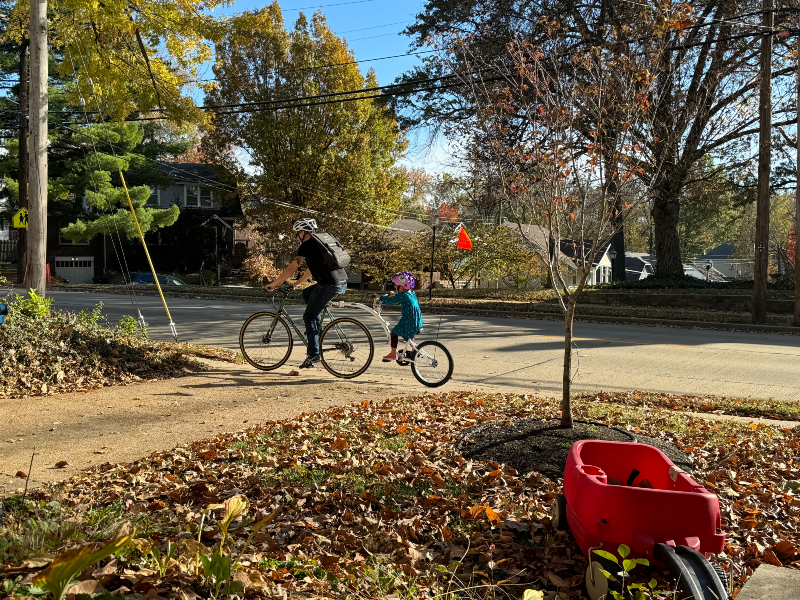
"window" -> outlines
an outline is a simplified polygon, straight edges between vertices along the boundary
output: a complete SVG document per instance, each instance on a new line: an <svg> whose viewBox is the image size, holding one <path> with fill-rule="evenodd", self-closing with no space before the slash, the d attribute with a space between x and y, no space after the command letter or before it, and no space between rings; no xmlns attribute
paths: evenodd
<svg viewBox="0 0 800 600"><path fill-rule="evenodd" d="M186 207L195 207L199 206L198 190L198 186L186 186Z"/></svg>
<svg viewBox="0 0 800 600"><path fill-rule="evenodd" d="M159 202L158 193L158 187L150 186L151 193L146 203L149 206L158 206Z"/></svg>
<svg viewBox="0 0 800 600"><path fill-rule="evenodd" d="M168 207L175 205L182 206L184 205L184 186L179 185L177 186L172 186L161 192L161 197L165 201L160 205Z"/></svg>
<svg viewBox="0 0 800 600"><path fill-rule="evenodd" d="M200 206L209 208L213 206L213 192L211 188L202 187L204 188L200 188Z"/></svg>
<svg viewBox="0 0 800 600"><path fill-rule="evenodd" d="M59 245L89 245L89 241L74 242L64 237L62 233L59 230Z"/></svg>
<svg viewBox="0 0 800 600"><path fill-rule="evenodd" d="M56 268L90 268L93 266L91 260L76 260L72 259L66 260L59 260L57 259L55 263Z"/></svg>

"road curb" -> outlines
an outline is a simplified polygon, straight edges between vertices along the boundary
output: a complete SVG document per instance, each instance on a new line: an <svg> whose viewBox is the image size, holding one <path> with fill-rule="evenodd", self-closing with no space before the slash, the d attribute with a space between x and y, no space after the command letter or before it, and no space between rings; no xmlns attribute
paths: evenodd
<svg viewBox="0 0 800 600"><path fill-rule="evenodd" d="M574 320L584 322L615 323L622 323L664 326L675 326L687 328L717 329L771 333L781 333L800 334L800 328L785 326L726 323L699 321L658 319L635 317L593 315L576 315ZM522 318L543 319L549 317L556 317L561 318L562 312L534 312L506 311L482 309L469 309L421 306L422 311L428 313L460 314L467 315L478 314L484 316L494 316L502 318Z"/></svg>
<svg viewBox="0 0 800 600"><path fill-rule="evenodd" d="M800 335L800 328L787 326L771 325L757 325L741 323L729 323L683 320L674 320L635 317L597 315L576 315L575 320L581 322L613 323L679 327L718 330L729 330L768 333L782 333ZM476 315L503 318L521 318L551 320L555 317L561 320L562 312L539 312L505 311L492 309L436 307L421 305L422 312L436 314ZM164 291L164 297L175 298L246 302L270 305L272 299L259 296L246 296L202 294L174 294ZM85 293L102 293L104 292L59 288L53 288L58 291ZM140 291L135 295L142 296L158 297L157 292ZM301 304L297 301L289 300L288 304ZM116 293L120 295L128 294Z"/></svg>

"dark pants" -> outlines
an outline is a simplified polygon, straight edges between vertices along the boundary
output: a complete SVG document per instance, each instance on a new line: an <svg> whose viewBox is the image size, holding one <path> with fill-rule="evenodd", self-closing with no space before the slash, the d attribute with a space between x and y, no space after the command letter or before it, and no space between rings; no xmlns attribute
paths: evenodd
<svg viewBox="0 0 800 600"><path fill-rule="evenodd" d="M390 347L393 349L397 349L399 341L399 338L397 334L391 333L390 336ZM407 341L407 338L403 338L404 342Z"/></svg>
<svg viewBox="0 0 800 600"><path fill-rule="evenodd" d="M302 293L303 300L307 303L307 307L304 313L303 318L306 329L306 335L308 344L307 349L307 355L312 356L319 354L319 336L322 319L322 313L329 302L334 298L344 293L347 289L346 282L333 285L328 285L316 284L304 289Z"/></svg>

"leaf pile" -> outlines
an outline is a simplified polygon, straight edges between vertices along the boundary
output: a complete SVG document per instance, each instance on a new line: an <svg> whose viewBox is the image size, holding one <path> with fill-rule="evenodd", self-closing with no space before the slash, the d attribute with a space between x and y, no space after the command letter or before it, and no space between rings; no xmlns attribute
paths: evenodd
<svg viewBox="0 0 800 600"><path fill-rule="evenodd" d="M120 507L122 517L137 521L142 541L166 551L168 541L181 543L174 566L162 578L145 554L134 552L84 575L84 580L101 581L104 589L166 597L178 591L209 597L191 558L199 552L207 556L223 539L219 526L202 516L209 506L239 495L248 499L248 510L228 529L229 542L242 556L236 578L245 585L247 597L296 593L327 597L429 597L442 592L489 591L495 586L516 597L526 588L544 589L546 597L578 598L587 562L569 534L557 532L550 526L550 505L561 485L537 473L519 473L501 463L468 461L453 452L453 445L465 431L483 423L553 416L553 401L522 396L451 393L340 407L283 421L269 422L244 432L225 434L128 464L106 464L71 479L61 488L37 493L41 504L57 502L79 521L84 511ZM726 553L734 561L736 585L741 585L761 562L799 567L800 466L795 457L800 451L799 431L727 422L715 423L670 411L578 402L577 415L669 441L693 456L695 478L719 495L727 538ZM33 576L35 569L16 564L0 571L4 577ZM675 585L654 571L663 589ZM269 515L268 524L253 531Z"/></svg>
<svg viewBox="0 0 800 600"><path fill-rule="evenodd" d="M111 325L102 321L99 308L88 312L74 313L47 309L37 315L14 310L15 302L11 301L9 315L4 324L0 325L0 398L17 398L25 396L84 390L145 379L162 378L183 374L186 369L197 371L203 367L184 355L184 349L165 343L148 340L139 333L136 323L131 317L124 318L119 325Z"/></svg>

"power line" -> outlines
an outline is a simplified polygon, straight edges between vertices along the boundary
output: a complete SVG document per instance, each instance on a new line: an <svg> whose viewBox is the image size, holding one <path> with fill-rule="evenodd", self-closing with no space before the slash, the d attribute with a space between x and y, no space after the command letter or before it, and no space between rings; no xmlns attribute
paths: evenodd
<svg viewBox="0 0 800 600"><path fill-rule="evenodd" d="M344 31L336 33L336 35L361 31L374 29L396 25L409 23L413 21L407 21L396 22L382 25L378 25L367 27L349 30Z"/></svg>
<svg viewBox="0 0 800 600"><path fill-rule="evenodd" d="M356 4L367 3L376 1L378 0L352 0L350 1L332 4L312 6L311 7L291 8L280 8L284 12L294 11L311 10L315 10L321 8L326 8L333 7Z"/></svg>
<svg viewBox="0 0 800 600"><path fill-rule="evenodd" d="M354 59L350 61L305 67L299 67L283 71L280 73L290 73L311 70L330 68L341 66L386 60L404 57L417 56L434 53L436 50L428 50L424 51L420 51L368 59ZM220 82L233 79L250 78L250 74L234 75L218 78L210 78L194 80L189 81L189 83L204 82ZM277 74L274 70L272 73Z"/></svg>

